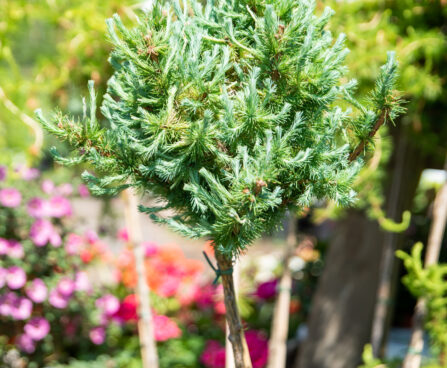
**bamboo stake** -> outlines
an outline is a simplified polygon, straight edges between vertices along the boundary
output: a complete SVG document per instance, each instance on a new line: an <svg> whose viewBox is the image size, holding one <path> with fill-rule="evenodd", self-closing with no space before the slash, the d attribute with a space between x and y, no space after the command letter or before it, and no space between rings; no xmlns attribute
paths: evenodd
<svg viewBox="0 0 447 368"><path fill-rule="evenodd" d="M228 339L231 342L234 356L235 368L252 368L252 365L247 345L245 338L242 324L237 305L233 274L225 272L227 270L231 270L233 266L233 261L217 251L215 251L215 255L219 272L223 270L223 273L218 273L221 277L224 291L224 299L226 310L226 320L230 331Z"/></svg>
<svg viewBox="0 0 447 368"><path fill-rule="evenodd" d="M289 320L290 302L291 297L292 277L289 265L289 261L297 241L296 234L296 217L290 213L289 216L289 222L284 261L284 270L279 285L278 297L275 304L271 330L271 336L269 342L269 355L267 368L286 368L287 344L287 340Z"/></svg>
<svg viewBox="0 0 447 368"><path fill-rule="evenodd" d="M447 179L437 194L435 198L433 209L433 218L428 239L424 263L424 267L428 267L438 262L442 241L444 235L447 217ZM426 313L426 300L423 298L419 298L416 305L413 320L413 328L408 352L404 360L402 368L419 368L421 363L422 356L422 352L424 344L423 336L424 332L424 321ZM444 169L447 174L447 159Z"/></svg>
<svg viewBox="0 0 447 368"><path fill-rule="evenodd" d="M154 336L154 331L153 320L151 311L150 294L146 279L146 272L144 259L145 257L145 250L142 244L142 232L139 220L137 206L136 194L132 189L128 189L123 194L126 206L125 216L127 225L129 240L134 254L137 278L137 285L136 289L138 313L138 329L143 368L158 368L158 358Z"/></svg>
<svg viewBox="0 0 447 368"><path fill-rule="evenodd" d="M227 321L226 326L226 338L227 336L225 348L226 348L225 354L226 358L226 368L235 368L234 353L233 355L232 345L229 340L230 332L229 326ZM235 288L236 298L240 290L239 289L239 264L238 260L235 260L233 267L233 271Z"/></svg>

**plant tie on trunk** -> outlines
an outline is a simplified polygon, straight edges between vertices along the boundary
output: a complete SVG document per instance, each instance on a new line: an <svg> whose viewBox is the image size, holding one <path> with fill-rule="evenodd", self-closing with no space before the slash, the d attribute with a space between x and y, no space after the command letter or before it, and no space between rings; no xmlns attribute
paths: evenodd
<svg viewBox="0 0 447 368"><path fill-rule="evenodd" d="M213 265L206 252L204 251L202 252L207 262L212 269L215 273L216 276L213 282L213 285L216 285L218 282L219 278L223 275L232 275L233 273L233 267L223 270L222 271L218 265L217 268Z"/></svg>

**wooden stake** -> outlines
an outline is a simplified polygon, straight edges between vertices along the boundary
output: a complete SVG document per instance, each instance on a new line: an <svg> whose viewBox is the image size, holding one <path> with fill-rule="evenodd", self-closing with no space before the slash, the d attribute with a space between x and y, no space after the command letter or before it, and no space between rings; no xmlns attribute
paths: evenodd
<svg viewBox="0 0 447 368"><path fill-rule="evenodd" d="M128 230L129 242L132 246L135 260L137 279L137 284L136 291L138 307L138 329L143 368L158 368L158 358L154 336L154 331L153 320L151 311L150 294L146 278L146 272L144 259L145 257L145 250L142 244L142 233L138 215L136 194L131 188L122 193L126 204L126 209L125 213L127 229Z"/></svg>
<svg viewBox="0 0 447 368"><path fill-rule="evenodd" d="M242 324L237 305L233 274L222 274L221 276L224 293L224 299L226 310L226 320L230 331L228 339L231 342L234 356L235 368L252 368L252 365L247 345L245 338ZM218 267L222 271L223 271L233 268L233 262L224 255L215 250L215 255Z"/></svg>
<svg viewBox="0 0 447 368"><path fill-rule="evenodd" d="M438 262L442 242L445 230L447 215L447 179L437 194L435 198L433 209L433 217L429 235L424 263L424 267L428 267ZM419 298L416 305L413 320L413 328L408 352L404 360L402 368L420 368L424 343L423 337L424 333L424 323L426 312L426 302L424 298ZM447 161L446 159L445 171L447 174Z"/></svg>
<svg viewBox="0 0 447 368"><path fill-rule="evenodd" d="M235 363L232 345L229 339L230 333L229 325L227 321L226 326L226 338L227 336L225 347L226 367L224 368L235 368ZM236 297L236 299L239 291L238 285L239 287L239 263L236 259L233 265L233 275L235 287L235 291Z"/></svg>
<svg viewBox="0 0 447 368"><path fill-rule="evenodd" d="M267 368L286 368L287 344L287 340L289 320L290 302L291 297L292 277L289 265L289 261L296 243L296 218L293 214L289 214L289 222L284 261L284 270L279 285L278 297L275 304L271 330L271 336L269 342L269 355Z"/></svg>

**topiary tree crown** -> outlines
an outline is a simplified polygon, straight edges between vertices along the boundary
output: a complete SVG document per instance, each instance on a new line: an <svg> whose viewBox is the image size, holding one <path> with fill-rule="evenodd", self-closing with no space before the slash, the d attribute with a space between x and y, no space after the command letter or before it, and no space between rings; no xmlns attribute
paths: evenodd
<svg viewBox="0 0 447 368"><path fill-rule="evenodd" d="M140 206L140 210L149 214L154 221L166 224L186 237L207 237L213 240L217 251L229 258L237 255L264 232L277 226L286 210L310 205L313 200L331 198L341 205L347 205L355 199L351 184L362 164L361 156L380 125L400 114L399 99L392 93L396 77L396 63L391 53L382 69L369 99L363 104L354 99L355 80L346 81L344 34L334 41L326 26L333 12L327 7L319 17L314 15L315 1L218 0L209 2L203 7L199 1L191 0L181 4L177 1L164 5L158 0L133 30L126 29L118 16L107 21L110 38L114 46L110 61L115 71L100 109L109 125L97 123L94 84L90 82L90 104L80 121L59 114L47 121L39 111L38 116L46 130L74 146L74 156L66 159L53 152L62 164L90 163L96 170L98 177L86 172L83 176L95 194L114 194L131 186L158 199L161 206L152 208ZM168 209L175 214L162 216L159 211Z"/></svg>

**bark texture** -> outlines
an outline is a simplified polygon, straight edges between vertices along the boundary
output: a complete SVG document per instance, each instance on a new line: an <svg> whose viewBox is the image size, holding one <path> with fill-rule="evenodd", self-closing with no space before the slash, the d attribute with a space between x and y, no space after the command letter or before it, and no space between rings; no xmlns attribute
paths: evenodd
<svg viewBox="0 0 447 368"><path fill-rule="evenodd" d="M229 334L228 338L232 345L235 364L235 368L252 368L252 365L247 345L245 338L242 324L238 309L234 284L233 274L222 274L221 276L224 293L224 299L226 311L226 318L229 330ZM233 267L232 261L216 251L215 255L219 269L223 271L227 270Z"/></svg>

